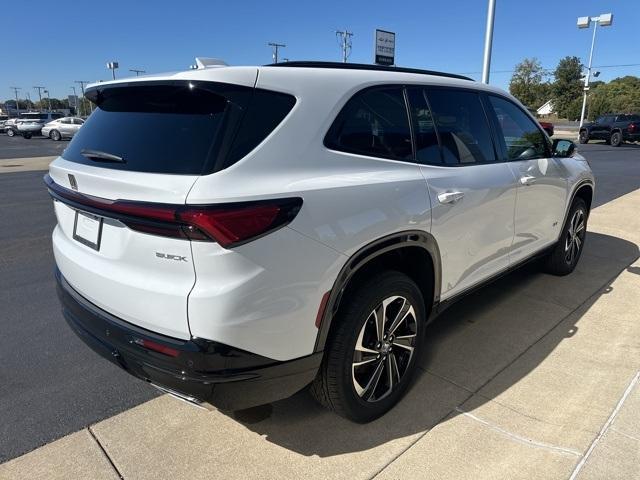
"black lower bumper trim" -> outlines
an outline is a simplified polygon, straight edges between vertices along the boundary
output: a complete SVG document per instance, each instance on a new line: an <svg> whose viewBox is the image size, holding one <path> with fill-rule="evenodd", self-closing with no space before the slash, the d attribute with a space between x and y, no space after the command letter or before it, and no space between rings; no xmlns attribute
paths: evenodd
<svg viewBox="0 0 640 480"><path fill-rule="evenodd" d="M65 319L77 335L97 353L137 377L160 387L213 405L224 410L237 410L271 402L288 397L305 387L314 379L322 359L322 352L293 360L281 362L212 341L201 339L182 340L155 333L124 321L99 308L80 295L56 269L57 290ZM178 354L172 356L142 347L145 340L167 347Z"/></svg>

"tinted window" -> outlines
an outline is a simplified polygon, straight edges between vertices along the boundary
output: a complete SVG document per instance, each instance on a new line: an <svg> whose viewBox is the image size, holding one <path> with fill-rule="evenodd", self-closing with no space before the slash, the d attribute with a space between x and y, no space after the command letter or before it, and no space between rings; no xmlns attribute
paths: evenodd
<svg viewBox="0 0 640 480"><path fill-rule="evenodd" d="M439 89L428 90L428 96L441 143L444 162L448 164L464 164L480 162L492 162L496 159L488 123L478 94L459 90Z"/></svg>
<svg viewBox="0 0 640 480"><path fill-rule="evenodd" d="M435 127L434 120L428 104L424 89L420 88L411 88L407 90L408 94L416 148L416 160L421 163L432 164L437 164L441 163L441 157Z"/></svg>
<svg viewBox="0 0 640 480"><path fill-rule="evenodd" d="M64 119L60 119L59 122L63 124L70 124L72 123L71 119L67 118L62 118Z"/></svg>
<svg viewBox="0 0 640 480"><path fill-rule="evenodd" d="M296 101L294 96L264 90L256 89L248 108L242 119L237 135L229 152L225 159L223 167L227 167L241 159L260 143L278 126L293 107Z"/></svg>
<svg viewBox="0 0 640 480"><path fill-rule="evenodd" d="M73 118L72 120L73 124L80 125L81 125L85 122L81 119L77 118Z"/></svg>
<svg viewBox="0 0 640 480"><path fill-rule="evenodd" d="M403 93L400 87L387 88L366 90L355 95L345 106L337 117L328 134L325 143L329 148L366 155L396 159L413 159L410 130Z"/></svg>
<svg viewBox="0 0 640 480"><path fill-rule="evenodd" d="M499 136L504 140L504 146L508 160L525 160L529 159L542 158L547 156L547 144L546 137L530 117L529 117L518 107L514 103L502 98L490 96L490 101L496 116L501 132Z"/></svg>

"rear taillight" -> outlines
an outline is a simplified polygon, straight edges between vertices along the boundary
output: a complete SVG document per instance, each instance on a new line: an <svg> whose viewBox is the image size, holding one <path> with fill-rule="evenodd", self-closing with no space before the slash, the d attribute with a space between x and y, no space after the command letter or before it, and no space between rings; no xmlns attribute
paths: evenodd
<svg viewBox="0 0 640 480"><path fill-rule="evenodd" d="M79 193L62 187L54 182L48 174L44 178L50 193L53 197L75 208L103 216L117 219L132 229L150 234L204 241L215 241L224 247L237 246L260 237L286 225L294 219L302 204L302 198L285 198L227 204L201 205L187 205L161 204L120 200L110 200Z"/></svg>
<svg viewBox="0 0 640 480"><path fill-rule="evenodd" d="M631 133L636 132L634 131L638 130L638 126L634 123L630 123L628 127L628 131Z"/></svg>

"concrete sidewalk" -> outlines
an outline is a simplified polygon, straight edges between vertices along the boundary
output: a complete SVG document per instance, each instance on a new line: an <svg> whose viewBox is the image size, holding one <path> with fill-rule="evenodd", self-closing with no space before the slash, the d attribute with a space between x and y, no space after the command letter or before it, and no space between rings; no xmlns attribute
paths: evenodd
<svg viewBox="0 0 640 480"><path fill-rule="evenodd" d="M561 278L538 273L535 264L509 275L452 308L428 330L428 354L423 360L421 374L405 399L386 416L368 425L354 425L318 407L304 392L275 404L230 416L197 409L165 395L1 465L0 479L75 478L347 478L351 479L442 478L505 479L560 478L640 478L640 260L640 189L593 210L584 254L575 273Z"/></svg>
<svg viewBox="0 0 640 480"><path fill-rule="evenodd" d="M48 170L50 163L57 157L53 156L47 156L45 157L34 157L24 158L4 159L0 159L0 174L5 173L11 173L27 171Z"/></svg>

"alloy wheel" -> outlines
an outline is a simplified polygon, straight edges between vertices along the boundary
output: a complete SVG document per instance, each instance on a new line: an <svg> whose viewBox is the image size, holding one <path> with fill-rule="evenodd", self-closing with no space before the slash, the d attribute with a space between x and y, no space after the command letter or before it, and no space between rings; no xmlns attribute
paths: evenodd
<svg viewBox="0 0 640 480"><path fill-rule="evenodd" d="M352 382L358 396L368 402L377 402L388 396L400 383L407 371L413 356L416 345L417 333L417 323L415 310L412 304L404 296L390 296L377 305L369 315L358 335L352 362Z"/></svg>
<svg viewBox="0 0 640 480"><path fill-rule="evenodd" d="M581 209L577 209L573 215L570 221L565 243L565 260L570 266L578 256L583 245L586 231L585 226L585 212Z"/></svg>

